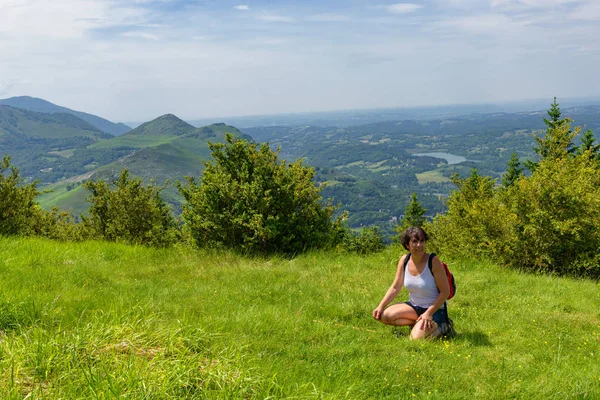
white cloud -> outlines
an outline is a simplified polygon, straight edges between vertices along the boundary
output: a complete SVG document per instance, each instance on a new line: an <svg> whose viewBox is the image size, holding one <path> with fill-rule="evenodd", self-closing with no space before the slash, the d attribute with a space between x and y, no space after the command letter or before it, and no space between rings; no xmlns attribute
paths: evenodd
<svg viewBox="0 0 600 400"><path fill-rule="evenodd" d="M475 34L479 35L494 34L508 35L513 36L514 34L521 33L528 22L524 21L516 21L503 14L488 13L490 14L465 15L460 17L446 18L432 24L431 27L435 29L441 29L447 32Z"/></svg>
<svg viewBox="0 0 600 400"><path fill-rule="evenodd" d="M4 96L10 94L12 88L17 86L22 83L28 83L17 78L12 78L14 79L10 79L2 84L0 84L0 96Z"/></svg>
<svg viewBox="0 0 600 400"><path fill-rule="evenodd" d="M569 18L574 20L591 21L600 21L600 3L587 3L589 4L584 4L577 7L570 13L568 14Z"/></svg>
<svg viewBox="0 0 600 400"><path fill-rule="evenodd" d="M578 2L581 0L491 0L490 5L494 8L498 8L506 10L514 10L537 9L549 9Z"/></svg>
<svg viewBox="0 0 600 400"><path fill-rule="evenodd" d="M82 37L88 29L92 29L140 25L146 23L149 11L141 7L121 6L109 0L55 0L50 2L45 0L32 0L28 1L14 0L2 1L0 8L0 32L12 36L21 38L26 37L42 37L46 39L70 39Z"/></svg>
<svg viewBox="0 0 600 400"><path fill-rule="evenodd" d="M154 34L146 32L138 31L129 31L131 32L126 32L121 34L122 37L136 38L148 40L160 40L160 37Z"/></svg>
<svg viewBox="0 0 600 400"><path fill-rule="evenodd" d="M395 3L397 4L387 5L389 6L384 6L385 9L390 12L396 14L406 14L414 12L418 10L423 7L423 6L413 3Z"/></svg>
<svg viewBox="0 0 600 400"><path fill-rule="evenodd" d="M180 0L174 1L168 7L151 0L0 0L0 94L37 96L59 104L119 120L148 120L169 111L190 118L218 115L235 115L418 104L470 102L552 95L598 95L595 81L600 58L600 32L598 0L579 0L574 5L565 0L451 0L428 3L424 9L414 0L374 1L378 6L364 8L364 2L343 2L343 8L331 6L330 2L307 2L296 14L276 2L240 9L244 0L231 3L214 1L182 5ZM219 22L229 17L243 23L224 24ZM212 93L209 100L197 93Z"/></svg>
<svg viewBox="0 0 600 400"><path fill-rule="evenodd" d="M234 6L233 8L241 11L245 11L249 10L249 6L247 5L236 5L238 6Z"/></svg>
<svg viewBox="0 0 600 400"><path fill-rule="evenodd" d="M256 18L265 22L281 22L285 23L294 22L294 19L290 17L278 15L261 15Z"/></svg>

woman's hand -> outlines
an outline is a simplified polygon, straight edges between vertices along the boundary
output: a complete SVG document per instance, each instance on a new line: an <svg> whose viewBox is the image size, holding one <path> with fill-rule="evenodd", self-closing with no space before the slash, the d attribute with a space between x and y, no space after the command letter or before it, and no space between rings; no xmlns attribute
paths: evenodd
<svg viewBox="0 0 600 400"><path fill-rule="evenodd" d="M383 312L383 307L377 307L372 313L374 319L379 320L380 320Z"/></svg>
<svg viewBox="0 0 600 400"><path fill-rule="evenodd" d="M432 316L426 313L425 313L418 317L417 322L422 321L421 325L420 330L424 330L428 331L433 325L433 321Z"/></svg>

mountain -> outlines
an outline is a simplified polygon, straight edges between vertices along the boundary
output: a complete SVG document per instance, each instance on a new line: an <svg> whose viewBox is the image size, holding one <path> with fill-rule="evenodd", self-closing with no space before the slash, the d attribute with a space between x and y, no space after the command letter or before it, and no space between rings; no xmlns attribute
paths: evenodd
<svg viewBox="0 0 600 400"><path fill-rule="evenodd" d="M63 113L57 113L51 114L36 112L4 105L0 105L0 137L10 135L17 137L26 138L66 139L77 137L86 137L98 139L106 139L112 137L89 123L71 114Z"/></svg>
<svg viewBox="0 0 600 400"><path fill-rule="evenodd" d="M107 170L112 175L116 175L121 169L126 168L134 175L147 179L153 178L158 182L163 182L174 178L181 179L185 176L197 175L204 169L204 162L210 158L210 150L207 142L223 142L227 132L251 140L249 136L242 133L237 128L220 123L198 128L191 125L171 114L167 114L143 124L124 135L90 145L89 149L102 149L108 151L112 149L128 147L134 149L130 154L104 166L98 168L97 173L105 176Z"/></svg>
<svg viewBox="0 0 600 400"><path fill-rule="evenodd" d="M91 154L86 160L100 159L101 155L119 154L119 157L103 158L109 162L92 162L84 166L87 170L43 188L54 191L40 197L40 202L45 209L54 206L72 211L75 215L87 211L87 205L84 200L85 194L79 183L89 179L107 179L116 178L122 169L127 168L133 176L141 177L147 182L153 181L161 185L169 181L183 180L185 176L199 176L204 168L204 163L212 156L207 142L224 142L226 133L252 140L249 136L245 135L236 128L223 123L197 128L171 114L167 114L141 125L137 128L121 136L96 142L79 151L82 154ZM168 202L178 209L182 200L173 186L168 186L163 194Z"/></svg>
<svg viewBox="0 0 600 400"><path fill-rule="evenodd" d="M127 135L131 136L142 135L165 135L178 136L190 133L196 130L197 128L179 118L172 114L166 114L151 121L142 124L128 132Z"/></svg>
<svg viewBox="0 0 600 400"><path fill-rule="evenodd" d="M19 168L23 177L29 180L39 180L43 182L52 182L73 175L74 170L80 173L86 172L85 165L89 163L89 154L82 154L87 145L114 137L71 114L61 113L49 114L30 111L0 104L0 157L11 155L13 164Z"/></svg>
<svg viewBox="0 0 600 400"><path fill-rule="evenodd" d="M84 112L76 111L57 105L42 99L26 96L19 96L5 99L0 99L0 105L6 105L31 111L49 114L64 113L73 115L85 121L94 126L101 131L109 134L113 136L119 136L131 130L130 127L122 123L114 123L103 118L90 114Z"/></svg>

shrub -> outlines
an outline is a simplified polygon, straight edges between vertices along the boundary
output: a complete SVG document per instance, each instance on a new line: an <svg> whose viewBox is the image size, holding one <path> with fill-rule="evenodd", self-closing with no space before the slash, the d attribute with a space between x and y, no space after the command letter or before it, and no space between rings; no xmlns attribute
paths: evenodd
<svg viewBox="0 0 600 400"><path fill-rule="evenodd" d="M511 243L512 251L501 258L510 265L568 273L600 276L599 256L600 246L600 171L597 163L591 156L591 152L587 151L581 156L542 160L532 176L520 180L508 190L507 198L510 202L512 211L518 218L515 228L516 239Z"/></svg>
<svg viewBox="0 0 600 400"><path fill-rule="evenodd" d="M335 208L329 203L323 206L320 190L313 181L315 170L306 166L300 160L290 163L278 159L278 152L272 151L267 144L256 145L227 133L225 143L209 143L214 161L207 163L200 182L188 177L186 186L179 184L180 192L187 202L183 207L182 216L198 246L223 246L250 253L274 253L297 254L307 249L328 246L340 239L341 218L331 221Z"/></svg>
<svg viewBox="0 0 600 400"><path fill-rule="evenodd" d="M19 169L12 165L10 156L5 156L0 163L0 234L5 235L28 235L32 233L35 217L37 212L36 209L35 197L41 193L37 189L37 181L30 183L24 184L24 180L20 175Z"/></svg>
<svg viewBox="0 0 600 400"><path fill-rule="evenodd" d="M54 206L49 212L38 207L34 219L33 230L33 234L51 239L66 241L80 241L86 239L86 233L81 224L77 224L74 217L69 212L61 211Z"/></svg>
<svg viewBox="0 0 600 400"><path fill-rule="evenodd" d="M347 230L342 241L341 248L345 251L362 255L366 255L380 251L386 247L382 236L377 226L363 228L360 233L356 234L349 230Z"/></svg>
<svg viewBox="0 0 600 400"><path fill-rule="evenodd" d="M436 216L432 223L425 224L425 229L431 237L430 247L436 251L452 257L464 257L468 258L487 257L493 258L510 250L509 244L514 238L513 226L516 221L516 217L506 205L499 198L500 191L495 188L495 180L487 176L480 176L474 168L469 177L462 179L456 175L451 176L452 182L458 186L458 190L452 192L447 200L448 211L444 214Z"/></svg>
<svg viewBox="0 0 600 400"><path fill-rule="evenodd" d="M486 257L514 268L553 272L581 276L600 278L600 168L592 149L581 151L577 154L568 151L570 141L564 140L552 147L552 157L544 157L535 167L531 176L520 176L507 187L497 188L492 178L479 176L475 171L465 180L453 176L453 182L459 187L447 199L448 210L445 215L438 215L433 222L425 227L432 237L432 248L446 255L458 257ZM571 129L568 122L556 125L553 132L556 137L570 136Z"/></svg>
<svg viewBox="0 0 600 400"><path fill-rule="evenodd" d="M124 169L116 180L112 182L116 189L112 190L108 181L88 181L83 184L84 188L90 192L86 199L91 205L88 211L89 216L82 216L83 222L87 231L90 236L104 240L163 247L171 245L178 240L179 232L176 222L168 205L161 199L160 192L164 189L153 184L144 186L140 178L130 178L128 170Z"/></svg>
<svg viewBox="0 0 600 400"><path fill-rule="evenodd" d="M513 227L516 222L516 216L500 198L500 190L495 188L495 180L490 177L479 175L475 168L467 179L462 179L456 175L451 176L452 182L458 186L458 190L452 192L447 200L447 214L436 216L432 223L426 223L424 227L431 237L431 249L451 257L472 258L482 257L495 258L506 252L511 250L510 244L515 238Z"/></svg>

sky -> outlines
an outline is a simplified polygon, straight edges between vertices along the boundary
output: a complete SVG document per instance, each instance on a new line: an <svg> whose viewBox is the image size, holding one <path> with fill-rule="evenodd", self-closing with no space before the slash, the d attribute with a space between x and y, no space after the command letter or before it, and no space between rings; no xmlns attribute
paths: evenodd
<svg viewBox="0 0 600 400"><path fill-rule="evenodd" d="M404 2L379 0L228 1L138 0L0 0L0 98L27 95L44 99L66 107L95 114L114 121L146 121L170 112L184 119L392 107L488 103L547 98L600 96L600 0L449 0Z"/></svg>

